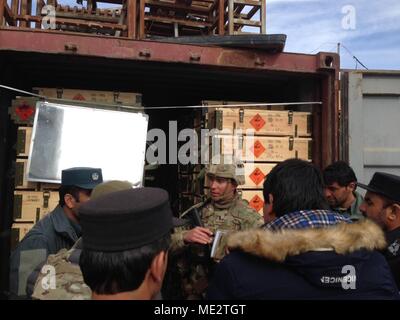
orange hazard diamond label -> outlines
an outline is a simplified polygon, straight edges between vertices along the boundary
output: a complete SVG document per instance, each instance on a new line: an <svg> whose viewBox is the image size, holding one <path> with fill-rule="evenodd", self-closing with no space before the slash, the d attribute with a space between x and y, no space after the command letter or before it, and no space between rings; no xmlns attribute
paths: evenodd
<svg viewBox="0 0 400 320"><path fill-rule="evenodd" d="M257 158L262 154L264 153L266 149L265 148L262 143L258 140L256 140L253 147L252 146L251 150L256 157Z"/></svg>
<svg viewBox="0 0 400 320"><path fill-rule="evenodd" d="M249 205L253 208L258 212L263 208L264 203L262 199L257 195L256 195L250 200Z"/></svg>
<svg viewBox="0 0 400 320"><path fill-rule="evenodd" d="M249 176L252 181L257 185L258 185L264 180L265 176L263 172L258 168L256 168Z"/></svg>
<svg viewBox="0 0 400 320"><path fill-rule="evenodd" d="M16 114L19 118L20 119L24 121L28 120L35 112L35 109L31 106L28 104L26 104L25 102L23 103L17 107L16 106L15 112Z"/></svg>
<svg viewBox="0 0 400 320"><path fill-rule="evenodd" d="M259 131L265 124L266 123L264 119L257 113L250 121L250 123L254 128L257 131Z"/></svg>
<svg viewBox="0 0 400 320"><path fill-rule="evenodd" d="M78 94L74 96L73 99L74 100L80 100L81 101L86 100L83 95L79 94Z"/></svg>

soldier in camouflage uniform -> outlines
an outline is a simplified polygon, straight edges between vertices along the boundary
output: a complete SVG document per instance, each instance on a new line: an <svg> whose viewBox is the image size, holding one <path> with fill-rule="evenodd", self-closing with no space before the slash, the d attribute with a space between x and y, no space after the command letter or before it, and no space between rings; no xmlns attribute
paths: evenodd
<svg viewBox="0 0 400 320"><path fill-rule="evenodd" d="M183 296L168 298L202 299L208 285L208 281L215 263L210 257L210 253L209 249L213 240L213 236L217 230L224 230L230 232L260 227L264 222L262 216L250 207L240 196L237 191L237 186L244 183L244 169L243 164L229 157L224 157L220 164L212 164L207 169L207 175L210 194L210 198L204 202L196 205L184 212L180 218L185 218L194 210L198 211L201 221L202 226L197 226L193 228L193 223L191 229L187 228L176 229L172 237L171 254L175 272L178 272L181 282Z"/></svg>

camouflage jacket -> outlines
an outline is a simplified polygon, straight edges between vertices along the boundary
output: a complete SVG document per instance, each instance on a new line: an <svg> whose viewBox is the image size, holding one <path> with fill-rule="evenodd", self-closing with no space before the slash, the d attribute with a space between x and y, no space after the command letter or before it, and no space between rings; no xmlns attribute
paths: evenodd
<svg viewBox="0 0 400 320"><path fill-rule="evenodd" d="M184 234L192 227L186 227L176 228L172 236L171 253L171 265L175 267L169 272L176 273L175 277L180 279L167 280L164 286L165 287L172 283L178 283L182 291L182 296L173 296L165 292L164 294L165 298L201 299L207 287L209 278L215 263L210 257L210 247L196 244L185 244L183 238ZM255 228L262 226L264 222L262 216L254 210L244 201L238 195L227 209L217 209L210 199L194 206L181 215L181 219L194 208L198 208L201 215L202 224L214 233L218 230L223 230L231 232Z"/></svg>
<svg viewBox="0 0 400 320"><path fill-rule="evenodd" d="M43 272L39 272L39 276L35 284L32 296L33 299L46 300L86 300L91 299L91 289L84 283L82 274L79 265L79 259L81 251L81 242L79 239L76 244L69 250L63 249L56 254L50 255L44 265L45 269L42 269Z"/></svg>

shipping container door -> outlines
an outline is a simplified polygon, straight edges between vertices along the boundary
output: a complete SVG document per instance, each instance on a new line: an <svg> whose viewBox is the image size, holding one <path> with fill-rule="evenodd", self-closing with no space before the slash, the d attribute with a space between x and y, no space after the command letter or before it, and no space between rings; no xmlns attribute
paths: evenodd
<svg viewBox="0 0 400 320"><path fill-rule="evenodd" d="M375 171L381 171L400 175L400 71L394 72L371 71L361 72L353 71L348 74L348 104L349 160L350 164L354 169L359 181L368 183Z"/></svg>

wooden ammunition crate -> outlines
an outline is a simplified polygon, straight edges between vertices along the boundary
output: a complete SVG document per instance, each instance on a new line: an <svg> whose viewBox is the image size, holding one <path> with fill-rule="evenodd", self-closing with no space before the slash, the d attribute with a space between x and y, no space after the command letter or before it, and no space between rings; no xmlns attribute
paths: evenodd
<svg viewBox="0 0 400 320"><path fill-rule="evenodd" d="M9 109L9 113L11 118L16 124L25 125L32 125L34 119L36 107L36 102L40 99L29 97L18 97L12 101L12 105Z"/></svg>
<svg viewBox="0 0 400 320"><path fill-rule="evenodd" d="M13 217L15 222L36 222L48 213L52 211L58 204L59 200L59 195L57 191L14 191L14 204Z"/></svg>
<svg viewBox="0 0 400 320"><path fill-rule="evenodd" d="M263 215L263 209L264 201L263 194L262 190L242 190L241 192L242 198L250 203L248 204L260 214Z"/></svg>
<svg viewBox="0 0 400 320"><path fill-rule="evenodd" d="M209 111L208 118L208 128L211 129L215 128L220 130L227 129L233 133L233 130L241 129L244 134L246 130L253 130L255 135L291 136L298 137L310 137L312 134L312 114L308 112L278 111L272 111L263 109L233 108L218 108Z"/></svg>
<svg viewBox="0 0 400 320"><path fill-rule="evenodd" d="M18 127L17 136L17 157L28 157L29 155L30 147L32 132L32 127Z"/></svg>
<svg viewBox="0 0 400 320"><path fill-rule="evenodd" d="M31 182L27 180L27 167L28 159L16 159L15 176L15 189L29 189L38 191L47 190L58 190L60 186L59 184L32 182Z"/></svg>
<svg viewBox="0 0 400 320"><path fill-rule="evenodd" d="M27 181L27 175L26 177L27 171L27 164L28 160L26 159L16 159L15 168L15 189L29 189L36 190L37 187L37 183Z"/></svg>
<svg viewBox="0 0 400 320"><path fill-rule="evenodd" d="M25 236L30 230L34 225L34 223L15 223L12 225L11 232L11 250L14 250L15 248L18 244Z"/></svg>
<svg viewBox="0 0 400 320"><path fill-rule="evenodd" d="M133 106L141 106L142 102L142 95L138 93L127 92L109 91L86 90L76 89L52 88L32 88L35 92L48 98L54 98L71 100L75 100L83 102L96 102L104 104L119 104Z"/></svg>
<svg viewBox="0 0 400 320"><path fill-rule="evenodd" d="M311 161L312 159L312 146L313 140L310 138L276 137L248 136L216 135L211 137L210 142L211 149L210 154L214 154L218 152L221 154L232 154L237 157L241 157L243 161L256 162L278 162L283 161L289 158L299 158ZM215 140L218 139L219 143Z"/></svg>

